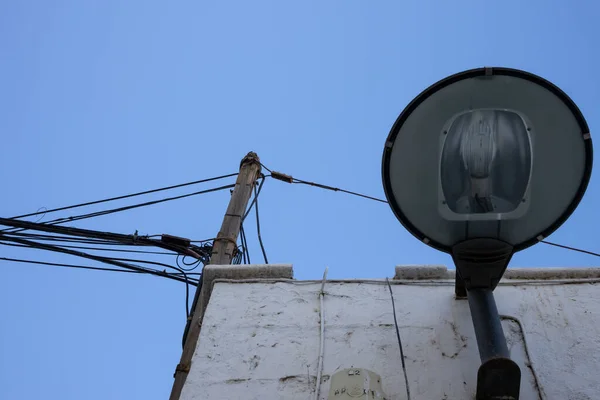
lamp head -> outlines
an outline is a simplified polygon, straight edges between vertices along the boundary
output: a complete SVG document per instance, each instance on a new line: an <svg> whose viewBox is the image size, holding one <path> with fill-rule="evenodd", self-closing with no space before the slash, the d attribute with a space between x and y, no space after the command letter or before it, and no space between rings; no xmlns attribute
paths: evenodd
<svg viewBox="0 0 600 400"><path fill-rule="evenodd" d="M481 68L458 73L436 83L417 96L399 116L392 128L385 145L382 164L384 189L391 208L402 224L418 239L439 250L450 253L457 244L474 239L492 239L506 244L518 251L533 245L549 235L563 223L575 209L583 196L590 178L592 166L592 145L587 123L574 102L555 85L533 74L509 68Z"/></svg>

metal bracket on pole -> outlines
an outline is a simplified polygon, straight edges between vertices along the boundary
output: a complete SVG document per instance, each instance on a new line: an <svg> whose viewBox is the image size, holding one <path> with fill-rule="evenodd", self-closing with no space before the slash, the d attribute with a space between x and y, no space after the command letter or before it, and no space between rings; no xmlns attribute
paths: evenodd
<svg viewBox="0 0 600 400"><path fill-rule="evenodd" d="M468 299L479 351L482 364L478 370L476 399L519 399L521 371L518 365L510 359L510 355L501 324L492 290L488 289L470 289L468 293Z"/></svg>
<svg viewBox="0 0 600 400"><path fill-rule="evenodd" d="M480 356L482 363L478 371L476 400L496 399L519 400L521 373L519 366L511 360L494 297L493 291L499 282L514 252L513 247L506 243L495 239L480 238L468 240L455 245L452 250L452 256L456 266L456 273L455 292L458 298L467 296Z"/></svg>

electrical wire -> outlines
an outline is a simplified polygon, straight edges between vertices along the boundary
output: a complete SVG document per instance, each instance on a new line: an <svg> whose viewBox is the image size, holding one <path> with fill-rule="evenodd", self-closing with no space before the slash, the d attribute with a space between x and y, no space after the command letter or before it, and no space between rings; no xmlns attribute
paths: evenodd
<svg viewBox="0 0 600 400"><path fill-rule="evenodd" d="M241 220L243 222L250 213L260 194L266 177L264 174L261 178L261 181L258 188L258 194L256 191L256 186L254 187L255 193L255 194L252 201L243 216Z"/></svg>
<svg viewBox="0 0 600 400"><path fill-rule="evenodd" d="M117 208L80 215L63 218L47 222L47 224L59 224L64 222L68 222L105 215L129 210L141 207L144 207L161 203L180 199L198 195L210 193L235 187L235 184L231 184L218 187L171 197L136 204Z"/></svg>
<svg viewBox="0 0 600 400"><path fill-rule="evenodd" d="M189 284L197 286L198 282L191 281L184 270L167 264L153 261L142 260L126 258L112 258L104 257L65 248L17 238L13 238L0 234L0 239L8 241L12 241L29 247L63 253L77 256L117 266L140 273L146 273L160 276L184 282L186 284L185 288L185 304L186 318L189 318L190 313L189 306ZM166 271L159 271L130 264L130 262L143 263L153 265L157 265L177 270L184 276L182 277L168 274Z"/></svg>
<svg viewBox="0 0 600 400"><path fill-rule="evenodd" d="M199 275L198 282L194 296L192 304L192 308L193 314L187 317L187 319L182 337L182 349L185 349L185 346L188 335L189 330L194 316L196 312L197 305L203 285L204 271L204 266L202 271ZM198 320L199 324L202 321Z"/></svg>
<svg viewBox="0 0 600 400"><path fill-rule="evenodd" d="M212 255L213 249L213 242L203 242L200 246L191 244L190 247L199 257L193 257L206 266L209 263ZM196 262L189 263L185 263L185 255L182 261L184 264L189 266L195 264Z"/></svg>
<svg viewBox="0 0 600 400"><path fill-rule="evenodd" d="M186 194L150 201L122 207L111 209L85 214L60 218L46 222L45 225L53 225L76 221L89 218L97 217L138 208L175 200L198 195L210 193L235 187L235 184L227 185ZM18 232L23 230L23 229L15 231ZM6 232L6 229L0 232Z"/></svg>
<svg viewBox="0 0 600 400"><path fill-rule="evenodd" d="M232 264L237 265L241 264L243 259L244 250L242 246L238 246L238 247L232 260Z"/></svg>
<svg viewBox="0 0 600 400"><path fill-rule="evenodd" d="M9 237L0 233L0 240L13 242L31 247L32 248L45 250L77 256L117 266L122 268L139 271L155 275L164 277L186 283L188 282L187 278L169 275L163 272L157 271L112 259L107 257L100 256L82 252L70 249L62 248L58 246L37 242L19 238Z"/></svg>
<svg viewBox="0 0 600 400"><path fill-rule="evenodd" d="M0 260L23 263L30 264L34 264L41 265L62 267L69 268L91 270L100 271L115 272L128 273L141 274L145 274L146 272L112 268L87 266L75 264L61 263L57 263L41 261L25 259L20 259L4 257L0 257ZM170 275L178 275L182 273L170 273ZM190 282L197 283L195 279L194 280L190 280ZM187 274L190 275L200 275L198 274ZM162 271L155 271L160 273Z"/></svg>
<svg viewBox="0 0 600 400"><path fill-rule="evenodd" d="M47 235L24 233L16 232L14 233L11 232L7 233L2 233L3 235L11 237L19 237L26 238L34 240L46 241L51 242L70 243L89 244L104 245L123 246L128 246L130 245L120 242L100 239L88 238L73 237L57 235Z"/></svg>
<svg viewBox="0 0 600 400"><path fill-rule="evenodd" d="M306 181L294 178L292 176L273 171L261 163L261 166L270 173L272 178L282 181L290 183L303 184L320 188L327 190L336 191L372 200L383 203L389 203L386 200L343 189L308 181ZM541 243L590 255L600 257L600 253L594 252L560 244L542 240ZM489 202L489 199L483 199L476 196L475 197L477 204L483 211L489 211L492 209Z"/></svg>
<svg viewBox="0 0 600 400"><path fill-rule="evenodd" d="M268 168L263 164L261 162L261 166L267 170L271 174L270 176L275 179L294 184L302 184L316 187L327 190L345 193L351 195L363 198L368 199L387 204L389 202L386 200L367 195L331 186L309 181L294 178L290 175L275 172Z"/></svg>
<svg viewBox="0 0 600 400"><path fill-rule="evenodd" d="M238 246L238 255L242 256L241 257L241 262L244 264L248 264L247 258L246 255L246 250L243 245Z"/></svg>
<svg viewBox="0 0 600 400"><path fill-rule="evenodd" d="M565 249L583 253L585 254L592 255L598 257L600 257L600 253L598 253L573 247L568 246L559 244L552 242L542 240L541 243Z"/></svg>
<svg viewBox="0 0 600 400"><path fill-rule="evenodd" d="M50 233L60 234L68 236L73 236L82 237L86 240L100 240L134 244L136 239L141 243L145 241L143 236L119 234L115 233L98 231L71 227L57 226L18 220L4 218L0 218L0 225L3 225ZM15 235L20 236L27 236L32 234L26 233L10 232L11 236ZM65 241L70 238L64 237ZM153 242L158 242L155 240L150 240ZM43 236L39 234L35 234L38 236ZM6 233L1 234L6 235Z"/></svg>
<svg viewBox="0 0 600 400"><path fill-rule="evenodd" d="M200 243L211 242L215 240L215 238L209 238L211 239L197 240L193 240L189 241L192 243Z"/></svg>
<svg viewBox="0 0 600 400"><path fill-rule="evenodd" d="M146 269L145 271L99 267L87 266L63 263L57 263L41 261L4 257L0 257L0 260L30 264L69 268L90 270L112 272L140 274L148 274L151 269ZM184 275L186 286L186 317L189 318L189 283L193 284L197 286L200 282L197 280L191 279L183 272L176 274L165 273L166 271L151 270L156 274L162 276L176 275L180 274ZM136 260L139 262L151 263L143 260Z"/></svg>
<svg viewBox="0 0 600 400"><path fill-rule="evenodd" d="M252 200L246 211L241 219L240 232L240 236L242 251L240 258L238 263L242 261L246 264L251 264L248 245L243 223L254 207L257 213L257 230L259 241L265 262L268 264L262 240L260 233L260 225L258 213L258 198L261 192L266 176L262 175L260 185L259 183L258 188L254 185L254 195Z"/></svg>
<svg viewBox="0 0 600 400"><path fill-rule="evenodd" d="M254 189L255 197L254 195L255 204L256 222L257 230L257 234L259 242L263 256L265 264L268 264L268 261L261 235L260 225L259 210L258 198L259 194L255 185Z"/></svg>
<svg viewBox="0 0 600 400"><path fill-rule="evenodd" d="M118 261L133 262L154 265L161 266L177 270L182 274L186 284L185 301L186 307L186 318L189 318L190 314L189 305L189 284L191 283L187 275L187 271L181 268L159 262L143 260L134 259L126 258L111 258L111 260ZM166 270L162 272L166 273Z"/></svg>
<svg viewBox="0 0 600 400"><path fill-rule="evenodd" d="M265 169L270 173L272 174L273 171L271 170L267 167L261 162L260 163L261 167Z"/></svg>
<svg viewBox="0 0 600 400"><path fill-rule="evenodd" d="M113 246L128 247L144 245L145 246L149 244L145 242L141 244L131 244L120 241L95 238L86 238L79 236L57 235L51 235L31 233L12 232L4 233L0 232L2 234L6 236L26 238L34 240L65 243L88 244L103 246ZM94 249L101 250L105 248L91 248L89 249ZM76 249L76 246L72 247Z"/></svg>
<svg viewBox="0 0 600 400"><path fill-rule="evenodd" d="M170 255L168 256L179 255L176 253L166 252L150 251L136 250L107 248L82 246L66 245L61 244L60 247L65 248L77 249L90 250L112 252L117 252L132 253L141 254L164 255ZM18 247L24 247L26 248L30 246L11 243L0 243L0 244L9 246Z"/></svg>
<svg viewBox="0 0 600 400"><path fill-rule="evenodd" d="M111 201L120 200L137 196L144 195L177 188L198 184L222 179L236 176L240 173L233 173L216 177L180 184L144 191L131 194L114 197L100 200L71 205L48 210L40 211L41 209L36 212L12 217L12 219L18 219L42 214L46 214L86 206L98 204Z"/></svg>
<svg viewBox="0 0 600 400"><path fill-rule="evenodd" d="M191 255L198 258L200 256L189 248L174 244L162 242L161 240L150 239L144 236L140 236L136 233L132 235L119 234L110 232L106 232L70 227L43 224L4 218L0 218L0 225L4 225L14 227L72 236L82 237L86 240L106 240L114 244L118 243L128 245L155 246L178 253ZM10 238L14 239L14 235L28 235L26 234L12 232L8 235L0 232L0 237ZM98 245L102 242L94 242ZM68 241L68 237L63 240Z"/></svg>
<svg viewBox="0 0 600 400"><path fill-rule="evenodd" d="M186 256L177 255L176 259L176 263L179 268L184 271L189 272L195 270L197 267L201 262L201 260L197 260L192 263L187 264L184 260ZM188 268L186 267L191 267L192 268Z"/></svg>
<svg viewBox="0 0 600 400"><path fill-rule="evenodd" d="M324 352L325 332L324 300L325 291L324 291L325 283L327 279L328 267L326 267L324 272L323 277L321 284L321 288L319 292L320 310L319 309L320 317L320 339L317 372L314 395L313 399L318 400L320 393L321 379L323 367Z"/></svg>
<svg viewBox="0 0 600 400"><path fill-rule="evenodd" d="M408 378L402 343L396 313L395 302L391 285L388 278L386 278L387 285L389 290L392 304L394 321L396 333L400 351L401 363L403 371L406 389L407 395L407 400L411 400L411 398Z"/></svg>
<svg viewBox="0 0 600 400"><path fill-rule="evenodd" d="M36 214L39 213L43 214L35 221L33 222L39 222L44 218L48 211L46 207L40 207L36 212Z"/></svg>
<svg viewBox="0 0 600 400"><path fill-rule="evenodd" d="M247 241L244 228L242 223L240 226L240 238L244 252L244 257L243 255L244 263L247 264L251 264L248 245L247 246Z"/></svg>
<svg viewBox="0 0 600 400"><path fill-rule="evenodd" d="M293 183L307 185L338 192L337 191L355 196L363 198L372 200L383 203L388 203L388 201L378 198L359 193L339 188L334 187L313 182L305 181L298 179L294 178Z"/></svg>
<svg viewBox="0 0 600 400"><path fill-rule="evenodd" d="M0 260L23 263L53 266L81 269L103 271L117 272L128 273L132 273L137 274L144 273L146 272L121 269L100 267L96 267L79 265L62 263L58 263L46 262L31 260L23 259L19 259L4 257L0 257Z"/></svg>
<svg viewBox="0 0 600 400"><path fill-rule="evenodd" d="M34 235L16 232L0 234L0 240L10 241L36 248L69 254L102 262L133 270L143 270L148 273L155 274L182 281L186 283L186 315L189 319L189 280L185 270L166 264L139 260L110 258L95 255L53 245L23 239L18 236L31 236L43 239L58 240L56 236L50 235ZM151 245L164 248L179 254L191 255L200 260L209 258L211 256L202 256L196 253L193 249L161 241L138 236L137 232L133 235L127 235L68 227L44 224L12 219L0 218L0 224L19 228L30 229L53 233L82 237L86 240L90 240L97 245L103 241L115 242L127 245ZM183 277L166 275L166 270L162 273L123 262L130 261L161 265L175 269L182 273ZM67 237L63 237L59 240L67 241L74 239ZM194 245L193 248L202 250L202 247ZM149 203L154 205L157 201Z"/></svg>

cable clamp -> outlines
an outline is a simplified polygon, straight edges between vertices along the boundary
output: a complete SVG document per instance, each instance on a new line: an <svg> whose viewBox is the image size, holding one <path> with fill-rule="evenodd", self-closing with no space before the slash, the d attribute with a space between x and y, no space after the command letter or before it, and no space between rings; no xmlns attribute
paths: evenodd
<svg viewBox="0 0 600 400"><path fill-rule="evenodd" d="M220 237L219 236L213 240L216 241L222 240L227 241L231 243L237 248L237 241L233 239L226 236Z"/></svg>
<svg viewBox="0 0 600 400"><path fill-rule="evenodd" d="M181 364L181 363L177 365L175 372L176 373L178 372L189 373L190 369L190 363Z"/></svg>
<svg viewBox="0 0 600 400"><path fill-rule="evenodd" d="M242 216L238 214L234 214L226 213L225 216L234 217L236 217L241 218Z"/></svg>
<svg viewBox="0 0 600 400"><path fill-rule="evenodd" d="M289 183L293 183L293 177L289 175L274 171L271 171L271 177L274 179L282 181Z"/></svg>

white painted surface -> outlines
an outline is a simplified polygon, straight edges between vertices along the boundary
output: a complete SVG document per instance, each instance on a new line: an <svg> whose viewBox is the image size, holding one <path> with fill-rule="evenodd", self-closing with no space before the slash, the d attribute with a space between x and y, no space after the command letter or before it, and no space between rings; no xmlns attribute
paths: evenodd
<svg viewBox="0 0 600 400"><path fill-rule="evenodd" d="M320 282L283 282L237 283L216 281L214 285L191 370L182 394L182 400L269 399L309 400L315 387L319 347L319 298ZM518 318L523 323L533 366L537 372L545 397L538 394L523 346L523 333L517 323L507 320L503 324L513 359L520 365L523 374L521 399L574 400L600 400L600 293L596 284L562 284L537 282L516 282L496 289L496 299L500 313ZM415 281L409 284L393 285L397 314L404 349L412 400L474 399L477 369L480 363L467 301L453 299L453 288L450 282ZM406 395L388 288L383 281L367 283L326 283L325 288L325 345L321 399L327 399L330 376L337 371L352 367L369 369L381 376L383 389L388 399L404 400Z"/></svg>

